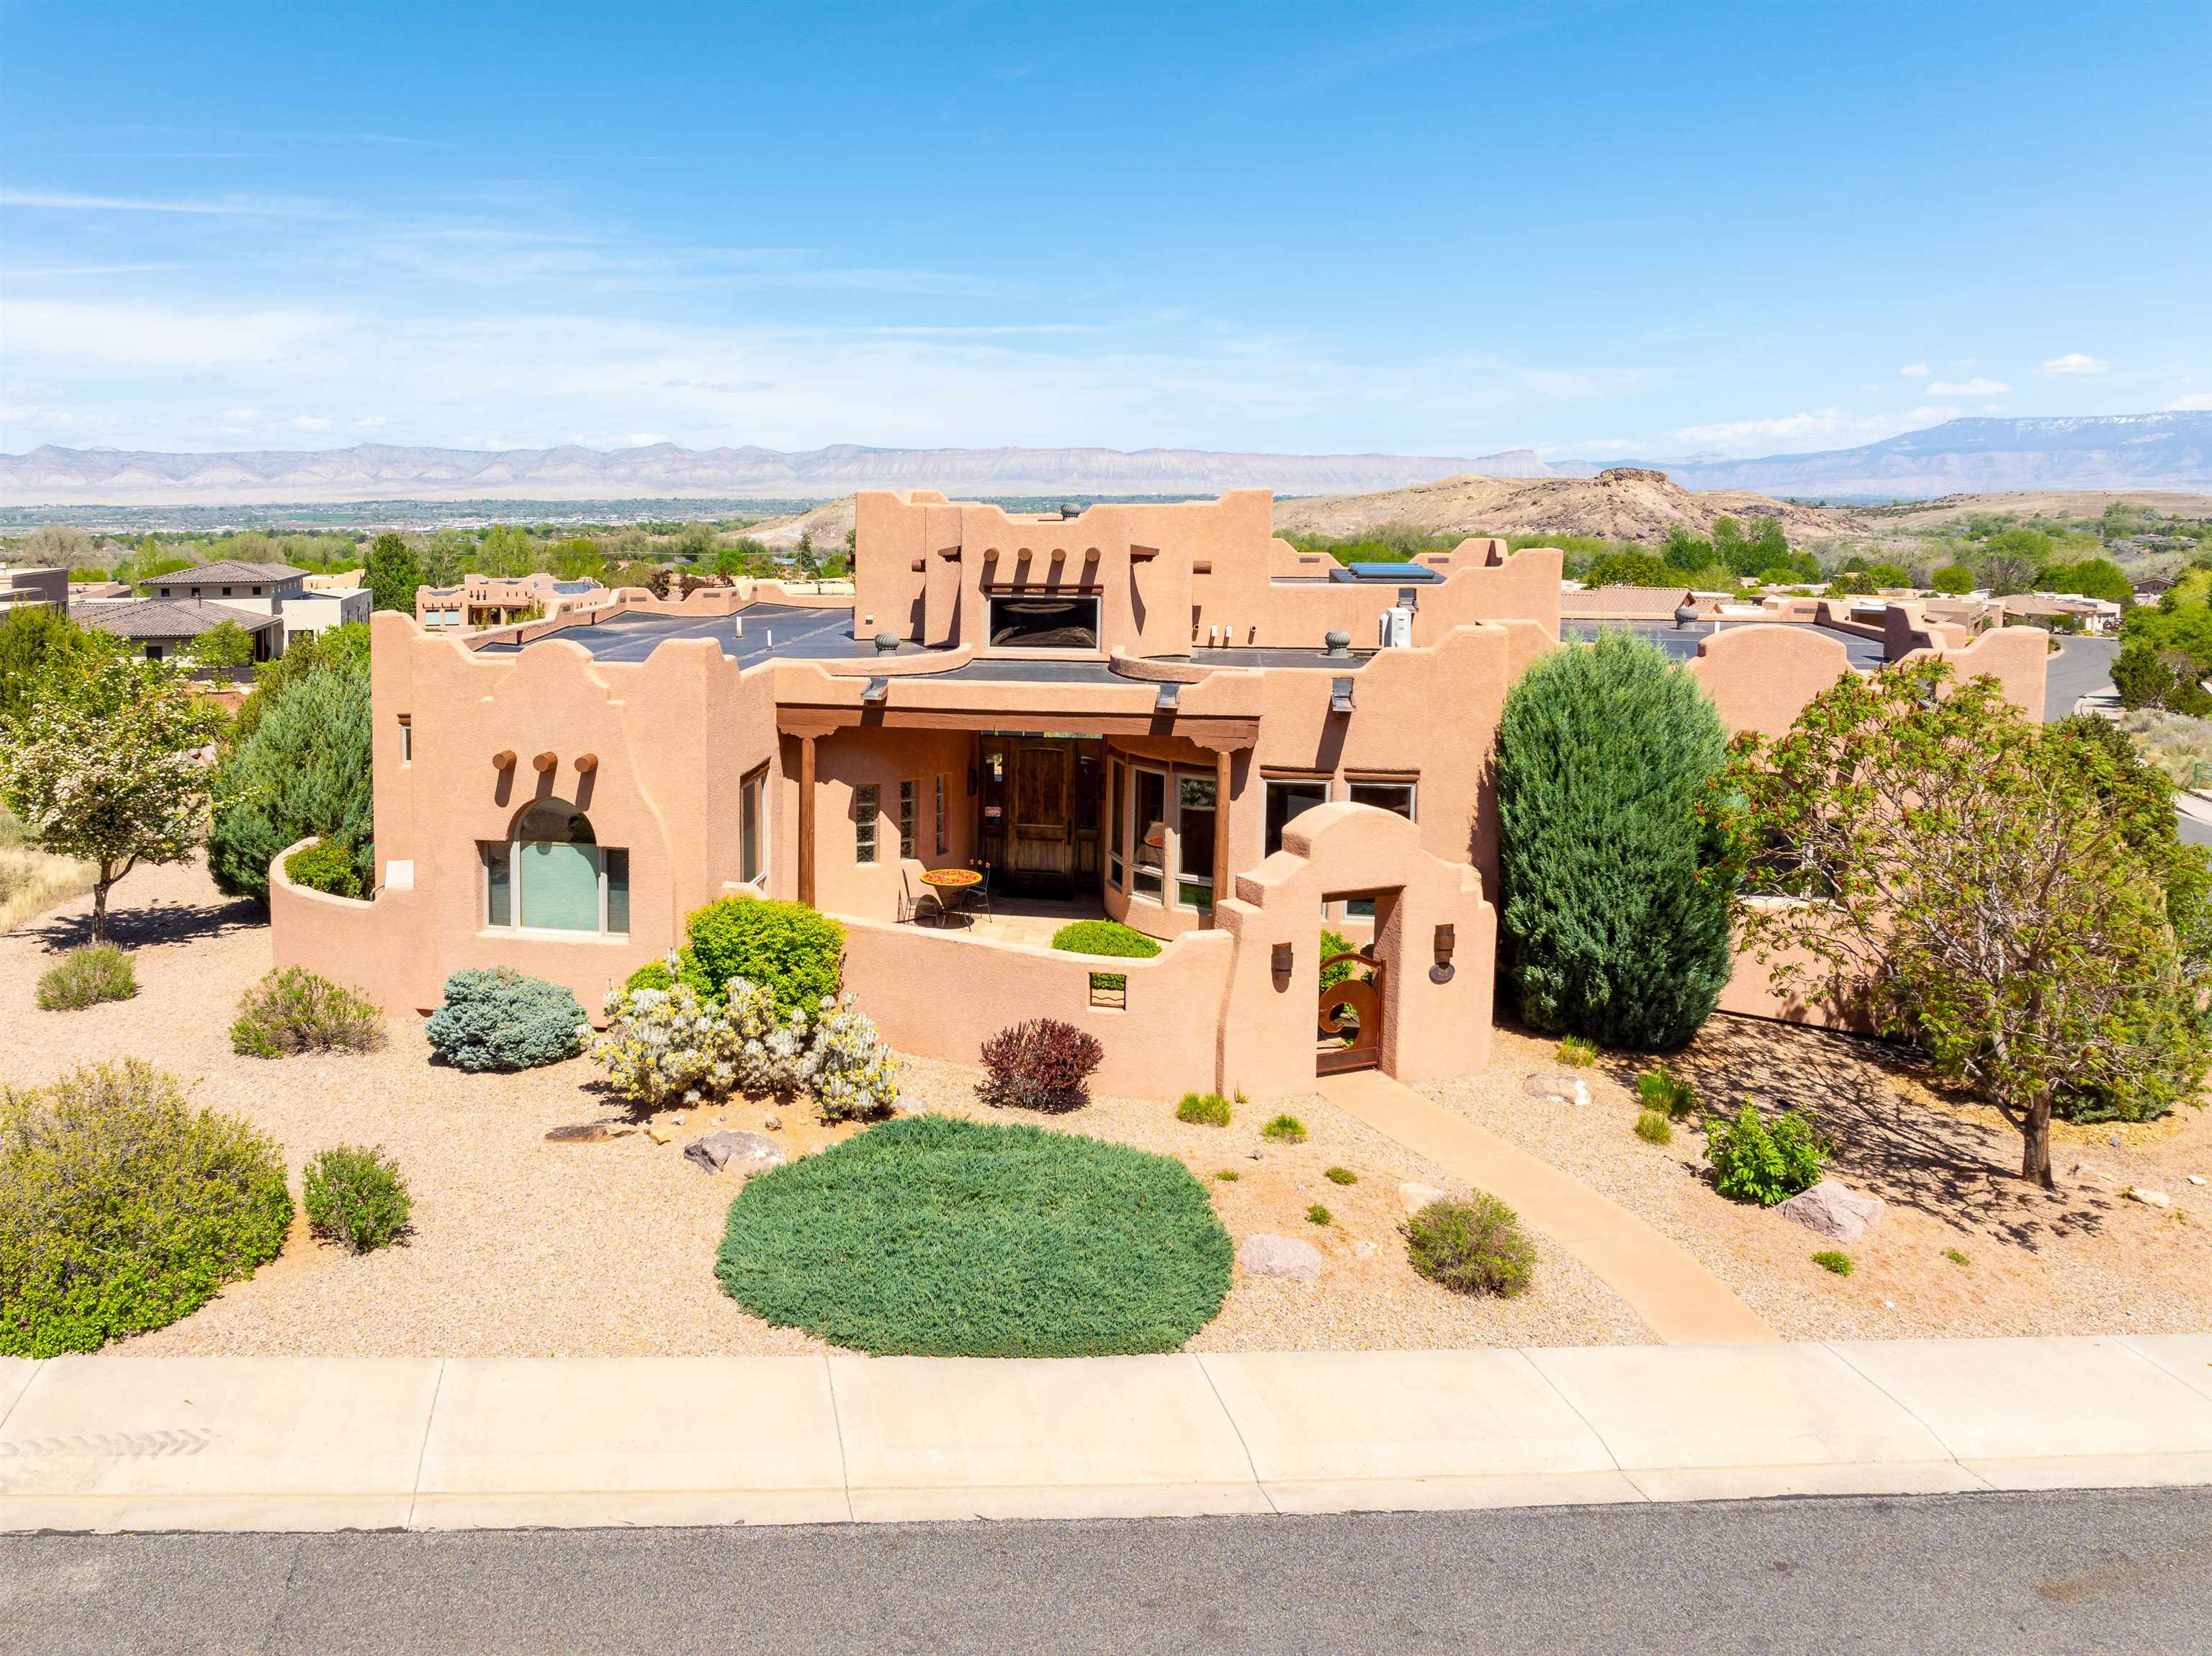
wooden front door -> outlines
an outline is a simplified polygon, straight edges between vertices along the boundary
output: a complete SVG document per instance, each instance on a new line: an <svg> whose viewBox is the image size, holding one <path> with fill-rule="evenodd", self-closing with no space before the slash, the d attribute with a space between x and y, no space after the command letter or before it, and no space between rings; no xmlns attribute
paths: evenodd
<svg viewBox="0 0 2212 1656"><path fill-rule="evenodd" d="M1020 742L1014 745L1006 792L1010 821L1006 847L1006 871L1010 881L1017 885L1066 891L1072 889L1073 879L1073 755L1071 744L1060 742Z"/></svg>
<svg viewBox="0 0 2212 1656"><path fill-rule="evenodd" d="M1351 974L1320 992L1318 1013L1316 1073L1322 1076L1378 1066L1382 1020L1381 981L1385 965L1371 953L1357 951L1328 955L1321 963L1324 978L1331 967L1343 963Z"/></svg>

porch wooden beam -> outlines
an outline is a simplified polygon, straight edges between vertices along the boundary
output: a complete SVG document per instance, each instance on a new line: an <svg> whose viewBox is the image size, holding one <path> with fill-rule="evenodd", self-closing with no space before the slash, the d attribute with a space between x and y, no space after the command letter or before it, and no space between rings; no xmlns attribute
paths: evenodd
<svg viewBox="0 0 2212 1656"><path fill-rule="evenodd" d="M1233 756L1229 748L1216 749L1216 792L1214 838L1212 875L1213 902L1207 910L1205 925L1207 929L1218 928L1219 905L1229 894L1230 842L1229 824Z"/></svg>
<svg viewBox="0 0 2212 1656"><path fill-rule="evenodd" d="M801 904L812 908L816 902L816 808L817 772L816 737L811 734L800 736L798 868L798 899Z"/></svg>
<svg viewBox="0 0 2212 1656"><path fill-rule="evenodd" d="M778 713L779 727L783 735L797 737L825 735L842 729L869 728L1036 731L1079 730L1088 735L1181 737L1201 747L1234 751L1254 746L1257 737L1257 718L1209 718L1153 713L1100 713L1073 709L1026 708L970 712L909 707L866 708L857 707L836 708L784 707Z"/></svg>

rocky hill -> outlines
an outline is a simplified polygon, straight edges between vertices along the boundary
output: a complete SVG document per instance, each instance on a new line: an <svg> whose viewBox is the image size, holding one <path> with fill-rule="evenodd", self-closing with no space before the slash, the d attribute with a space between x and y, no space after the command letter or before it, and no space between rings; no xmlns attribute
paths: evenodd
<svg viewBox="0 0 2212 1656"><path fill-rule="evenodd" d="M1656 470L1615 467L1590 478L1516 479L1467 475L1382 492L1278 502L1273 519L1279 533L1351 539L1391 524L1411 525L1434 534L1498 536L1524 534L1587 536L1656 543L1677 523L1707 534L1718 517L1778 519L1792 541L1816 542L1850 533L1858 526L1848 513L1796 506L1741 489L1691 493Z"/></svg>

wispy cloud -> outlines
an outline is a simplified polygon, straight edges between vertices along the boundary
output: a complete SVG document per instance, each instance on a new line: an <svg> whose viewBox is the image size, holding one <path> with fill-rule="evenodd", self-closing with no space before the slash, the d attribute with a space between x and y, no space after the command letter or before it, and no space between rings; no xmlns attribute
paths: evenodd
<svg viewBox="0 0 2212 1656"><path fill-rule="evenodd" d="M331 217L338 212L330 203L304 199L234 194L210 197L157 198L0 188L0 206L61 210L264 217Z"/></svg>
<svg viewBox="0 0 2212 1656"><path fill-rule="evenodd" d="M1984 397L2002 394L2011 390L2008 385L1979 376L1963 382L1936 381L1925 387L1929 394L1938 397Z"/></svg>
<svg viewBox="0 0 2212 1656"><path fill-rule="evenodd" d="M2110 370L2111 363L2080 352L2070 352L2045 361L2037 368L2036 373L2045 376L2087 375L2103 374Z"/></svg>
<svg viewBox="0 0 2212 1656"><path fill-rule="evenodd" d="M1926 379L1931 373L1930 365L1924 361L1917 361L1903 365L1899 371L1901 376Z"/></svg>
<svg viewBox="0 0 2212 1656"><path fill-rule="evenodd" d="M2212 409L2212 392L2194 392L2178 397L2163 405L2166 411L2187 411Z"/></svg>
<svg viewBox="0 0 2212 1656"><path fill-rule="evenodd" d="M1898 428L1894 421L1882 416L1868 416L1831 407L1782 416L1708 423L1680 428L1670 434L1672 440L1700 448L1747 452L1753 446L1829 442L1846 446L1892 434Z"/></svg>

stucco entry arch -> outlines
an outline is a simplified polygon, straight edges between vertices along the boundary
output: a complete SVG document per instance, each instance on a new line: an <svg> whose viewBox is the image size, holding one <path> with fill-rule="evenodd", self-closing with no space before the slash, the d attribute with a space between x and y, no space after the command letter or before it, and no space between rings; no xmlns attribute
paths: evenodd
<svg viewBox="0 0 2212 1656"><path fill-rule="evenodd" d="M1221 1021L1221 1084L1261 1100L1315 1091L1315 1035L1322 904L1331 895L1376 894L1376 954L1389 965L1382 976L1382 1070L1401 1081L1416 1083L1484 1069L1491 1050L1496 918L1473 865L1446 861L1425 850L1414 822L1376 807L1341 802L1317 806L1297 816L1283 830L1283 847L1235 883L1236 895L1218 905L1217 921L1235 939L1235 956ZM1438 967L1439 931L1451 927L1449 971ZM1276 947L1289 944L1290 971L1276 973Z"/></svg>

